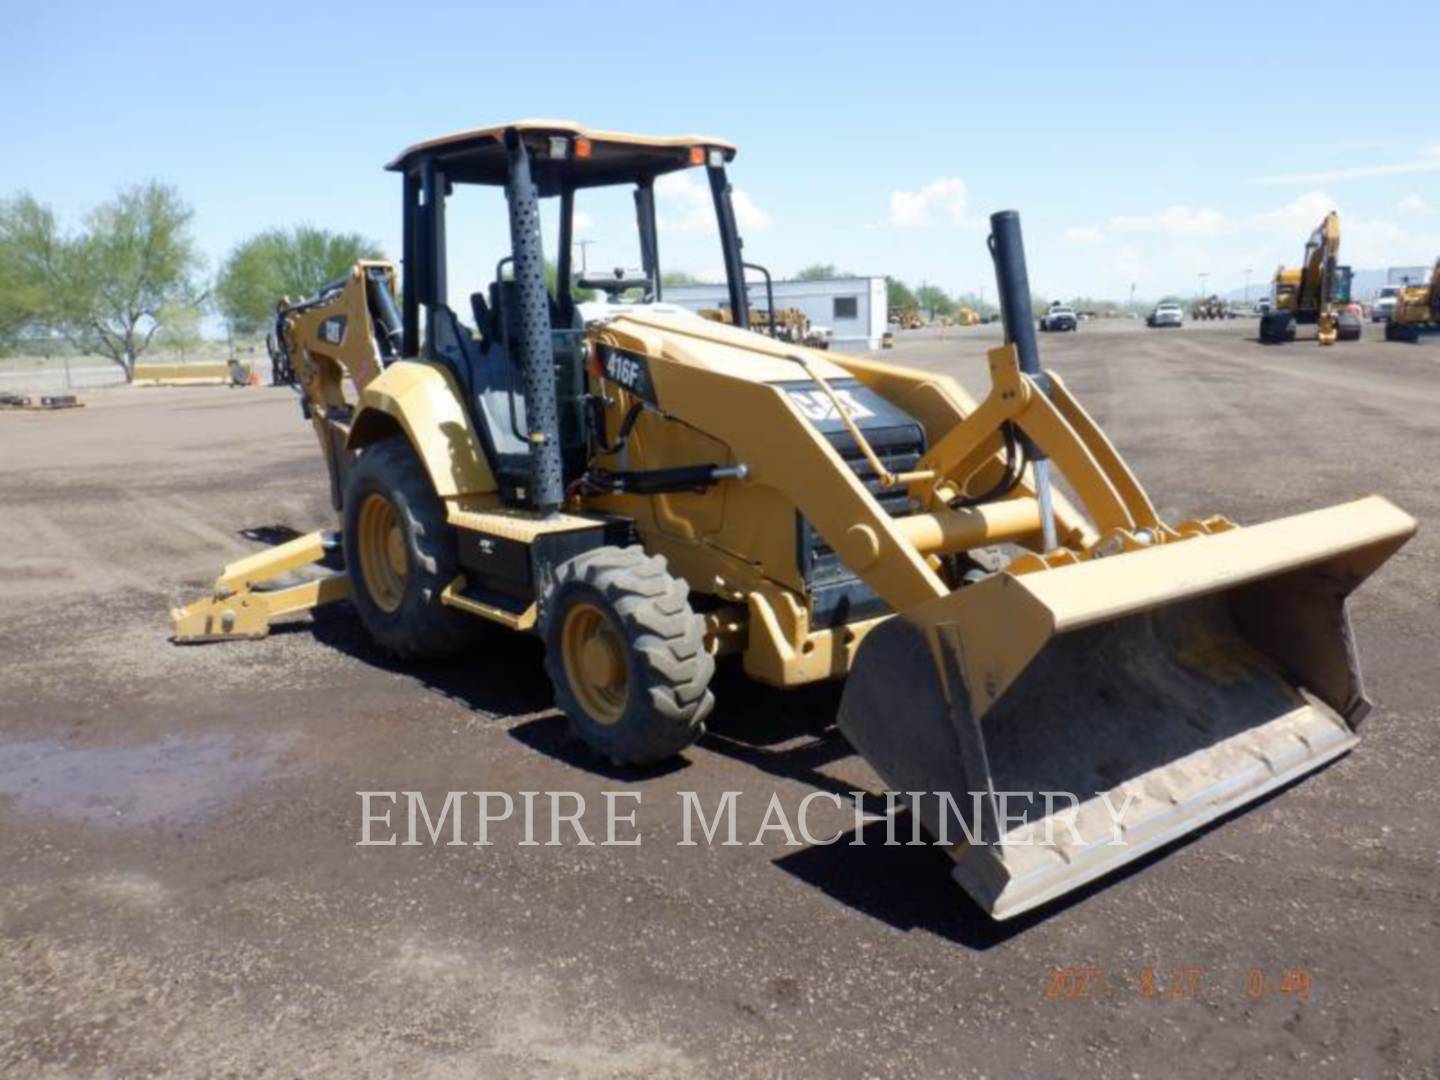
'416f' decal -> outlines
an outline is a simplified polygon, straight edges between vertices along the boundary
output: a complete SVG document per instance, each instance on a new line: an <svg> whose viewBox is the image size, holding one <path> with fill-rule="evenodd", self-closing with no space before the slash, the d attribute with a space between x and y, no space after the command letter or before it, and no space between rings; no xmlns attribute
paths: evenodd
<svg viewBox="0 0 1440 1080"><path fill-rule="evenodd" d="M656 404L655 392L646 357L603 346L600 352L604 378L620 386L652 404Z"/></svg>

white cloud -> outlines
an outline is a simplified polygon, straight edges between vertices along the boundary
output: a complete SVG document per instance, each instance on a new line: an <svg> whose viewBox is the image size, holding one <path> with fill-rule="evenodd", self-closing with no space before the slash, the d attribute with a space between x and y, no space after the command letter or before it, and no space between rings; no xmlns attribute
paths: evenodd
<svg viewBox="0 0 1440 1080"><path fill-rule="evenodd" d="M1175 237L1213 236L1219 232L1225 223L1225 215L1218 210L1206 208L1192 208L1181 205L1173 205L1157 213L1146 215L1119 215L1111 218L1110 225L1117 230L1130 231L1158 232Z"/></svg>
<svg viewBox="0 0 1440 1080"><path fill-rule="evenodd" d="M930 224L934 215L938 214L957 226L967 224L967 188L964 180L956 176L938 179L918 190L895 190L890 197L890 225L902 228L922 227Z"/></svg>
<svg viewBox="0 0 1440 1080"><path fill-rule="evenodd" d="M743 190L737 188L732 191L732 201L738 225L742 233L767 230L773 222L771 215L758 208Z"/></svg>
<svg viewBox="0 0 1440 1080"><path fill-rule="evenodd" d="M1318 184L1360 179L1435 172L1440 172L1440 146L1431 146L1421 150L1417 159L1413 161L1369 164L1308 172L1266 175L1250 178L1250 183L1266 185Z"/></svg>
<svg viewBox="0 0 1440 1080"><path fill-rule="evenodd" d="M1435 209L1421 196L1417 193L1412 193L1400 200L1397 206L1400 211L1407 214L1424 216L1435 213Z"/></svg>
<svg viewBox="0 0 1440 1080"><path fill-rule="evenodd" d="M1072 227L1064 230L1064 236L1066 240L1077 243L1090 243L1102 239L1102 230L1098 227L1091 226L1087 227Z"/></svg>
<svg viewBox="0 0 1440 1080"><path fill-rule="evenodd" d="M584 211L578 209L574 212L573 219L573 229L577 232L591 229L595 226L593 217Z"/></svg>
<svg viewBox="0 0 1440 1080"><path fill-rule="evenodd" d="M1330 211L1337 209L1337 200L1323 192L1316 190L1302 195L1276 210L1256 214L1253 220L1257 224L1287 232L1314 229Z"/></svg>
<svg viewBox="0 0 1440 1080"><path fill-rule="evenodd" d="M1435 251L1440 249L1440 237L1390 220L1365 217L1343 210L1334 198L1323 192L1312 191L1275 210L1254 215L1252 224L1272 237L1271 250L1280 251L1287 266L1296 264L1304 240L1330 210L1339 210L1341 218L1341 262L1360 268L1373 268L1406 264L1422 264L1433 260ZM1402 200L1402 210L1409 200Z"/></svg>
<svg viewBox="0 0 1440 1080"><path fill-rule="evenodd" d="M658 227L664 231L679 233L701 233L715 231L715 215L713 199L710 188L686 171L663 175L656 181ZM758 207L742 189L735 188L731 195L737 223L742 233L763 231L773 225L773 217Z"/></svg>

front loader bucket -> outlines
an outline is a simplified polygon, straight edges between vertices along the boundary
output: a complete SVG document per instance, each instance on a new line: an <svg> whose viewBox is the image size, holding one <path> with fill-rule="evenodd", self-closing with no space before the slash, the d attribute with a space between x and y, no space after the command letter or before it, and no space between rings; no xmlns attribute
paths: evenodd
<svg viewBox="0 0 1440 1080"><path fill-rule="evenodd" d="M871 632L860 647L841 705L839 727L892 790L925 793L911 799L928 833L951 846L957 882L996 919L1005 919L1059 897L1340 756L1357 743L1355 728L1367 708L1345 609L1345 597L1414 533L1415 521L1384 500L1376 497L1275 522L1189 538L1119 555L1018 575L1000 573L891 619Z"/></svg>

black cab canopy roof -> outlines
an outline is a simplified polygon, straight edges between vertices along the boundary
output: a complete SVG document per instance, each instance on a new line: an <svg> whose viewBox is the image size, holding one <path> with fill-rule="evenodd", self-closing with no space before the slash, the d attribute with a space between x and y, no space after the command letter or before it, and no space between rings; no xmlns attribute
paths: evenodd
<svg viewBox="0 0 1440 1080"><path fill-rule="evenodd" d="M448 180L459 183L504 185L509 171L504 137L513 128L524 140L531 159L532 175L542 195L556 195L565 187L581 188L634 182L695 166L714 164L713 150L724 163L733 159L737 148L727 140L697 135L660 137L594 130L569 121L528 119L455 133L411 145L385 167L390 170L409 173L427 158L433 158Z"/></svg>

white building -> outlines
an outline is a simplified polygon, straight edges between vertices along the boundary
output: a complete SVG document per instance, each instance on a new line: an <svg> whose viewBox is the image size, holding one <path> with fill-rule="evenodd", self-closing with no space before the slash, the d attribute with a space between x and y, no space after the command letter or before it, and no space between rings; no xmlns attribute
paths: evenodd
<svg viewBox="0 0 1440 1080"><path fill-rule="evenodd" d="M778 309L797 308L805 314L812 326L827 327L833 332L833 345L839 349L878 349L887 323L887 291L884 277L850 277L824 280L776 280L773 285L775 305ZM728 306L728 294L725 284L664 285L662 299L694 310ZM749 302L752 310L768 307L764 280L748 282Z"/></svg>

